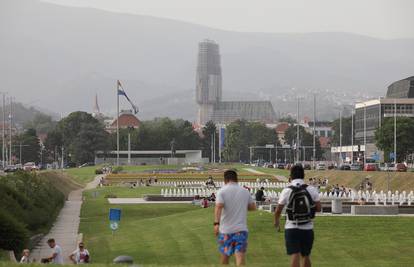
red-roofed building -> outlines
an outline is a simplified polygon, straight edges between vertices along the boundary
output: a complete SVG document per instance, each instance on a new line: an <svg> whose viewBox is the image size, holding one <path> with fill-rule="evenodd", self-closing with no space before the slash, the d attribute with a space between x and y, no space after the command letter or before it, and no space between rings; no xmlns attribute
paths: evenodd
<svg viewBox="0 0 414 267"><path fill-rule="evenodd" d="M331 137L326 137L320 136L319 138L319 142L322 149L330 148Z"/></svg>
<svg viewBox="0 0 414 267"><path fill-rule="evenodd" d="M275 129L277 135L280 143L283 144L285 144L285 140L284 139L286 130L290 127L289 123L285 122L282 122L278 124Z"/></svg>
<svg viewBox="0 0 414 267"><path fill-rule="evenodd" d="M122 110L119 116L119 127L120 129L133 128L135 129L139 127L141 123L139 119L129 110ZM110 124L107 128L108 133L109 132L115 132L117 128L117 118L115 118Z"/></svg>

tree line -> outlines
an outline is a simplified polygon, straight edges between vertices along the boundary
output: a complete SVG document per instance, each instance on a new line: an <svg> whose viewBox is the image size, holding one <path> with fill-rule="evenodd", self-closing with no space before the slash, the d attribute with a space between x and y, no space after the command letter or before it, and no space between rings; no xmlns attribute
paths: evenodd
<svg viewBox="0 0 414 267"><path fill-rule="evenodd" d="M102 121L95 118L89 113L77 111L56 122L44 116L26 124L30 127L16 137L14 144L14 155L23 162L41 162L45 163L57 161L63 154L66 162L81 164L94 161L95 151L99 150L103 151L116 150L116 133L108 133ZM203 157L211 159L212 150L214 146L215 158L219 160L219 138L217 126L211 120L198 132L194 131L192 123L183 119L158 118L151 120L143 121L138 129L120 129L120 150L128 150L128 133L131 137L131 150L170 150L172 142L174 150L187 149L203 150ZM246 162L250 161L250 147L263 146L270 144L280 147L280 142L275 130L267 127L262 123L239 120L227 125L225 131L225 140L221 158L225 161L238 161ZM398 142L397 151L398 159L403 160L414 151L414 140L411 136L414 131L414 118L397 118L397 138ZM393 151L393 119L386 118L381 128L377 129L375 138L377 146L388 154ZM301 153L301 159L311 160L313 156L313 135L300 125L299 129L300 141L299 147L306 147ZM351 145L351 118L343 118L342 125L342 145ZM284 142L294 147L296 146L296 134L297 128L292 120L285 134ZM257 148L254 152L254 158L260 158L267 161L276 161L274 154L269 154L269 150ZM332 145L339 145L339 119L331 123L334 131ZM316 142L316 160L323 160L323 152L317 137ZM42 147L37 136L39 131L47 131L47 137ZM277 161L284 161L283 149L278 156ZM289 151L289 155L295 152Z"/></svg>

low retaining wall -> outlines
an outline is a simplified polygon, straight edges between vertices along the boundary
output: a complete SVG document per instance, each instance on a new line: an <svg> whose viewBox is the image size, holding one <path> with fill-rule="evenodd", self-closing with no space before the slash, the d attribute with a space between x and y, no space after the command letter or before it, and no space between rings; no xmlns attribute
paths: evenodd
<svg viewBox="0 0 414 267"><path fill-rule="evenodd" d="M354 215L397 215L399 214L399 210L398 206L382 206L362 205L352 205L351 208L351 214Z"/></svg>
<svg viewBox="0 0 414 267"><path fill-rule="evenodd" d="M191 201L195 198L193 197L165 197L161 195L146 195L145 197L144 195L144 200L149 201Z"/></svg>

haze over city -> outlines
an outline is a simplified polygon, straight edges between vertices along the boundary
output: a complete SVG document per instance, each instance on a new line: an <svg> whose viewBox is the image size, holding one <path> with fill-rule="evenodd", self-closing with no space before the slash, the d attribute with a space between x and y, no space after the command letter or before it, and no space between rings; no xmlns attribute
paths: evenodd
<svg viewBox="0 0 414 267"><path fill-rule="evenodd" d="M240 266L258 267L365 266L413 266L414 242L414 146L414 0L101 0L0 0L0 267L88 264L96 267L123 266L183 267Z"/></svg>
<svg viewBox="0 0 414 267"><path fill-rule="evenodd" d="M328 105L351 105L359 99L385 94L386 88L391 82L409 76L414 64L413 45L413 18L409 11L414 4L410 1L305 1L260 1L258 5L245 1L210 1L201 5L186 1L119 1L64 1L2 0L0 33L3 37L0 47L4 91L13 91L16 101L36 106L57 114L65 114L76 109L91 111L95 94L98 94L101 109L106 113L115 114L114 80L122 79L140 108L140 117L147 118L165 116L196 120L195 87L195 76L197 43L207 37L220 43L222 60L224 99L238 99L271 100L278 114L295 113L291 108L297 93L305 97L312 93L319 93L321 100L328 104L318 111L321 118L333 119Z"/></svg>

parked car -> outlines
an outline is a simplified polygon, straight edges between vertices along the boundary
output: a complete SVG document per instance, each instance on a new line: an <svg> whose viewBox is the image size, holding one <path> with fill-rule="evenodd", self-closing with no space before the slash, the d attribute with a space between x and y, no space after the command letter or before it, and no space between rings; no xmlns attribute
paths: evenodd
<svg viewBox="0 0 414 267"><path fill-rule="evenodd" d="M276 168L280 169L284 169L286 164L284 163L277 163L276 166Z"/></svg>
<svg viewBox="0 0 414 267"><path fill-rule="evenodd" d="M35 163L33 162L28 162L24 164L23 169L25 171L29 171L36 170L37 168Z"/></svg>
<svg viewBox="0 0 414 267"><path fill-rule="evenodd" d="M329 164L331 165L328 165L327 169L330 170L336 169L336 166L333 164Z"/></svg>
<svg viewBox="0 0 414 267"><path fill-rule="evenodd" d="M361 171L363 169L361 164L357 163L354 163L350 165L350 169L353 171Z"/></svg>
<svg viewBox="0 0 414 267"><path fill-rule="evenodd" d="M364 170L365 171L377 171L377 166L376 164L368 163L366 165L365 163Z"/></svg>
<svg viewBox="0 0 414 267"><path fill-rule="evenodd" d="M305 165L304 163L304 169L307 170L311 170L312 169L310 164L306 163Z"/></svg>
<svg viewBox="0 0 414 267"><path fill-rule="evenodd" d="M405 164L401 163L397 163L395 168L397 172L407 172L407 168Z"/></svg>
<svg viewBox="0 0 414 267"><path fill-rule="evenodd" d="M12 172L16 172L18 170L16 166L14 165L7 165L9 166L5 166L4 171L4 172L8 173Z"/></svg>
<svg viewBox="0 0 414 267"><path fill-rule="evenodd" d="M318 163L316 166L316 170L326 170L326 166L325 163Z"/></svg>
<svg viewBox="0 0 414 267"><path fill-rule="evenodd" d="M339 169L342 170L351 170L351 168L349 164L342 164Z"/></svg>

